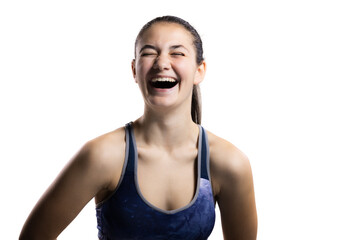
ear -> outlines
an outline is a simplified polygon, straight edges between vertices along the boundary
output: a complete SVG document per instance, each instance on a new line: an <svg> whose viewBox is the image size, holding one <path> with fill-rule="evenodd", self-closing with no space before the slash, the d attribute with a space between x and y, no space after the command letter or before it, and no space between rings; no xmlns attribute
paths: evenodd
<svg viewBox="0 0 360 240"><path fill-rule="evenodd" d="M133 59L131 63L131 65L133 77L135 80L136 82L136 74L135 63L135 59Z"/></svg>
<svg viewBox="0 0 360 240"><path fill-rule="evenodd" d="M194 81L194 85L196 85L200 84L203 80L205 76L206 70L206 63L207 62L203 61L202 62L197 68L195 77Z"/></svg>

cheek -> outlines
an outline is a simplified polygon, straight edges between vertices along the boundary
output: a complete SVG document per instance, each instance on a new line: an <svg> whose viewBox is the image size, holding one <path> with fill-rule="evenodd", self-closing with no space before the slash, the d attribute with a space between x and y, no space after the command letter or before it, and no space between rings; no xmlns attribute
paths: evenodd
<svg viewBox="0 0 360 240"><path fill-rule="evenodd" d="M148 63L144 61L140 61L136 63L135 67L136 71L136 79L137 81L141 81L141 79L145 76L147 71L150 69L151 65Z"/></svg>
<svg viewBox="0 0 360 240"><path fill-rule="evenodd" d="M189 61L179 60L173 60L173 65L172 63L174 70L175 70L179 73L183 74L184 75L190 75L194 74L195 64Z"/></svg>
<svg viewBox="0 0 360 240"><path fill-rule="evenodd" d="M176 70L179 74L180 73L182 79L185 80L185 79L190 82L191 81L193 81L195 77L195 67L193 65L189 64L180 64L176 66L178 67L177 68Z"/></svg>

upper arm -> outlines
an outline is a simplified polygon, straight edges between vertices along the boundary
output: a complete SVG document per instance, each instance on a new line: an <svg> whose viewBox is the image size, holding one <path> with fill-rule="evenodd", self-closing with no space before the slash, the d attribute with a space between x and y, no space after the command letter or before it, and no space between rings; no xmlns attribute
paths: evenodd
<svg viewBox="0 0 360 240"><path fill-rule="evenodd" d="M233 239L236 240L252 240L256 239L257 231L257 216L254 192L253 180L251 168L248 158L236 148L230 144L226 144L222 150L222 158L217 162L221 165L217 166L216 176L219 188L219 191L216 197L220 210L224 239L229 240Z"/></svg>
<svg viewBox="0 0 360 240"><path fill-rule="evenodd" d="M107 171L106 163L100 157L94 143L89 142L82 148L66 166L40 199L29 216L23 228L20 238L29 239L55 239L62 231L78 214L85 205L102 189L108 184L107 174L102 174Z"/></svg>

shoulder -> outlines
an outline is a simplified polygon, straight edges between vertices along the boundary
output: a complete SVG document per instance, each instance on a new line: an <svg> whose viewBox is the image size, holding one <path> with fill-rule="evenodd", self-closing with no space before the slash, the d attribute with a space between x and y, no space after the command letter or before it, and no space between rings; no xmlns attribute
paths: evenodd
<svg viewBox="0 0 360 240"><path fill-rule="evenodd" d="M245 172L249 170L248 168L250 165L248 157L239 149L227 140L223 139L208 131L207 132L208 136L210 153L211 163L215 166L218 171L224 172L231 175Z"/></svg>
<svg viewBox="0 0 360 240"><path fill-rule="evenodd" d="M121 169L124 161L125 151L125 128L123 127L104 134L86 142L80 150L76 156L74 160L80 164L84 169L88 169L93 172L97 172L98 177L105 178L107 179L103 179L107 185L111 185Z"/></svg>
<svg viewBox="0 0 360 240"><path fill-rule="evenodd" d="M247 182L252 176L250 163L248 157L238 148L228 141L208 131L207 130L209 144L210 154L210 159L212 180L214 183L215 191L219 192L223 186L227 186L234 183L241 184L241 182Z"/></svg>
<svg viewBox="0 0 360 240"><path fill-rule="evenodd" d="M123 127L107 133L106 133L95 138L89 141L82 147L81 151L89 156L90 159L99 159L97 160L106 159L110 159L114 157L114 153L116 155L121 154L123 149L122 147L125 146L125 128Z"/></svg>

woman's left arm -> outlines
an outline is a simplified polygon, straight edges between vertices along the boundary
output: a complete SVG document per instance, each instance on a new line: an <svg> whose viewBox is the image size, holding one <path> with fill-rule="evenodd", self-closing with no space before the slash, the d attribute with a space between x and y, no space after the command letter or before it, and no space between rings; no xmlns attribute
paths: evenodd
<svg viewBox="0 0 360 240"><path fill-rule="evenodd" d="M223 158L220 171L218 172L219 186L219 191L216 197L220 209L223 233L225 240L255 240L257 235L257 215L253 182L252 171L248 158L239 150L233 146L228 145L226 151L223 151Z"/></svg>

